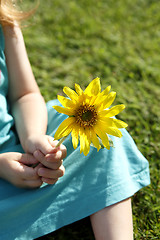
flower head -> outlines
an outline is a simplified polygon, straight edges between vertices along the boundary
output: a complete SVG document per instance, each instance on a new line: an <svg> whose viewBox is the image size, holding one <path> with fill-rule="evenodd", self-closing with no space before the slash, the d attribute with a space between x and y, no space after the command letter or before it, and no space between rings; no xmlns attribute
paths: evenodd
<svg viewBox="0 0 160 240"><path fill-rule="evenodd" d="M122 132L118 129L127 127L126 123L113 117L119 113L125 108L124 104L117 105L109 109L115 98L116 94L114 91L110 92L111 87L109 86L103 91L101 92L100 78L94 78L84 91L81 88L78 84L75 84L75 91L68 87L64 87L63 91L69 98L69 99L62 96L58 95L58 99L63 106L64 107L56 106L52 107L60 113L70 116L62 122L58 128L55 134L54 138L59 139L68 135L71 133L73 146L76 149L80 140L80 153L88 154L90 149L90 145L93 144L97 149L98 152L101 147L99 139L101 139L102 143L105 148L110 149L109 139L108 135L112 135L118 137L122 137Z"/></svg>

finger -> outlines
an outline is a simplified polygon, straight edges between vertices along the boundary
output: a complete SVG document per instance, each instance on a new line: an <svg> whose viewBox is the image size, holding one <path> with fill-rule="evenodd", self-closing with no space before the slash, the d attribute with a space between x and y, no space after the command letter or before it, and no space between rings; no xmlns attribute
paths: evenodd
<svg viewBox="0 0 160 240"><path fill-rule="evenodd" d="M63 164L63 160L60 161L56 163L52 163L52 168L49 168L55 170L59 169L62 164ZM35 167L36 172L38 172L38 169L43 168L44 168L44 165L40 163Z"/></svg>
<svg viewBox="0 0 160 240"><path fill-rule="evenodd" d="M33 154L36 159L43 165L47 167L49 167L49 163L47 163L47 162L44 155L40 150L36 150Z"/></svg>
<svg viewBox="0 0 160 240"><path fill-rule="evenodd" d="M58 160L58 161L49 163L47 164L48 166L46 167L52 170L56 170L59 169L62 164L63 164L63 160Z"/></svg>
<svg viewBox="0 0 160 240"><path fill-rule="evenodd" d="M60 150L64 152L64 157L66 157L67 150L65 146L62 144L61 144L58 146L57 146L59 142L60 141L55 140L51 137L49 135L49 139L48 140L51 145L53 148L53 149L57 149L58 152Z"/></svg>
<svg viewBox="0 0 160 240"><path fill-rule="evenodd" d="M38 163L38 160L31 154L22 154L22 155L19 161L20 162L27 165L30 165Z"/></svg>
<svg viewBox="0 0 160 240"><path fill-rule="evenodd" d="M50 136L48 136L48 140L50 144L53 148L57 148L56 147L59 142L58 140L54 140L54 138Z"/></svg>
<svg viewBox="0 0 160 240"><path fill-rule="evenodd" d="M57 170L53 170L46 168L42 168L38 169L38 175L44 178L57 179L63 176L65 172L65 169L63 165Z"/></svg>
<svg viewBox="0 0 160 240"><path fill-rule="evenodd" d="M54 153L58 150L57 149L54 144L53 142L54 140L51 136L47 136L47 134L44 139L42 140L44 141L41 141L38 147L41 152L45 155L48 153L52 153L50 152Z"/></svg>
<svg viewBox="0 0 160 240"><path fill-rule="evenodd" d="M21 163L20 162L19 171L18 173L21 178L25 180L34 180L39 178L39 177L35 169L31 167L24 165Z"/></svg>
<svg viewBox="0 0 160 240"><path fill-rule="evenodd" d="M33 153L33 154L36 159L42 164L46 167L52 169L57 169L62 165L62 161L60 157L60 160L58 157L58 160L54 154L52 154L52 163L51 161L49 162L41 151L37 150ZM55 160L54 158L55 156Z"/></svg>
<svg viewBox="0 0 160 240"><path fill-rule="evenodd" d="M62 153L64 152L58 151L56 153L52 154L47 154L45 157L46 161L49 162L53 162L51 163L55 162L55 163L62 160L63 159L65 154Z"/></svg>
<svg viewBox="0 0 160 240"><path fill-rule="evenodd" d="M58 151L61 151L62 153L62 158L65 158L67 155L67 148L64 146L66 145L60 144L59 148L58 146Z"/></svg>
<svg viewBox="0 0 160 240"><path fill-rule="evenodd" d="M36 165L34 169L36 172L37 172L39 168L44 167L43 164L40 163Z"/></svg>
<svg viewBox="0 0 160 240"><path fill-rule="evenodd" d="M40 187L43 183L42 179L38 178L40 179L34 180L25 180L24 183L25 187L28 188L36 188Z"/></svg>
<svg viewBox="0 0 160 240"><path fill-rule="evenodd" d="M58 180L59 179L54 179L46 178L42 178L42 181L48 184L55 184Z"/></svg>
<svg viewBox="0 0 160 240"><path fill-rule="evenodd" d="M67 156L67 150L65 146L64 145L60 145L58 148L57 152L55 153L50 154L52 153L50 153L45 156L47 161L50 162L60 161L58 160L63 159Z"/></svg>

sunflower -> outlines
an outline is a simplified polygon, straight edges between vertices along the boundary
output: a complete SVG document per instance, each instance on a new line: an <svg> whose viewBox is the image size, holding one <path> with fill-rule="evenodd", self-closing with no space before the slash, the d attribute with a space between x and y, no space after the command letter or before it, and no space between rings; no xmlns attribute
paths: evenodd
<svg viewBox="0 0 160 240"><path fill-rule="evenodd" d="M109 134L118 137L122 137L122 132L118 129L127 127L126 123L120 120L114 118L114 116L121 112L125 108L124 104L114 106L109 109L114 100L116 96L116 92L110 92L111 86L108 86L105 90L101 92L101 86L99 78L94 78L83 92L82 88L77 84L75 84L75 91L68 87L64 87L63 91L69 98L58 95L58 99L63 107L59 106L53 106L54 109L60 113L70 116L62 122L58 128L55 134L54 139L58 140L69 135L71 133L72 138L72 142L74 149L76 149L80 140L80 153L84 153L85 157L89 152L91 143L97 148L97 152L101 148L100 139L102 143L105 148L110 149Z"/></svg>

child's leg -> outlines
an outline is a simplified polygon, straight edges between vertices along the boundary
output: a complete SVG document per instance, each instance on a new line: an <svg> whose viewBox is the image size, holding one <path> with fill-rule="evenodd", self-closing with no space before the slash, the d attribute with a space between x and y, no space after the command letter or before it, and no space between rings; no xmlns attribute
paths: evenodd
<svg viewBox="0 0 160 240"><path fill-rule="evenodd" d="M96 240L133 240L133 231L132 216L131 199L126 199L126 200L105 208L98 212L90 216L92 226L93 230Z"/></svg>

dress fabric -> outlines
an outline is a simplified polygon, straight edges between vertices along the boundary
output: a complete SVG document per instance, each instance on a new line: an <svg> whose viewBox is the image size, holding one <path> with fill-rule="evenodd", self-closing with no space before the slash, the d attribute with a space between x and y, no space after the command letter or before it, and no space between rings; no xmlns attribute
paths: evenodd
<svg viewBox="0 0 160 240"><path fill-rule="evenodd" d="M64 176L58 180L57 184L51 185L43 184L41 188L32 190L20 189L0 178L0 240L27 240L34 239L49 233L66 225L88 216L108 206L123 200L131 196L143 187L150 183L149 168L148 162L145 158L139 151L131 137L125 129L122 129L123 138L112 137L115 147L108 150L103 148L98 152L93 146L87 156L80 154L80 146L75 150L73 149L70 136L63 142L67 149L67 156L64 160L64 164L66 171ZM1 72L0 83L0 153L15 151L23 152L22 148L14 128L14 121L11 115L7 100L8 80L4 54L4 39L2 30L0 26L0 68ZM48 111L48 127L47 134L53 136L58 126L67 116L56 112L51 106L59 104L57 100L52 100L46 104Z"/></svg>

